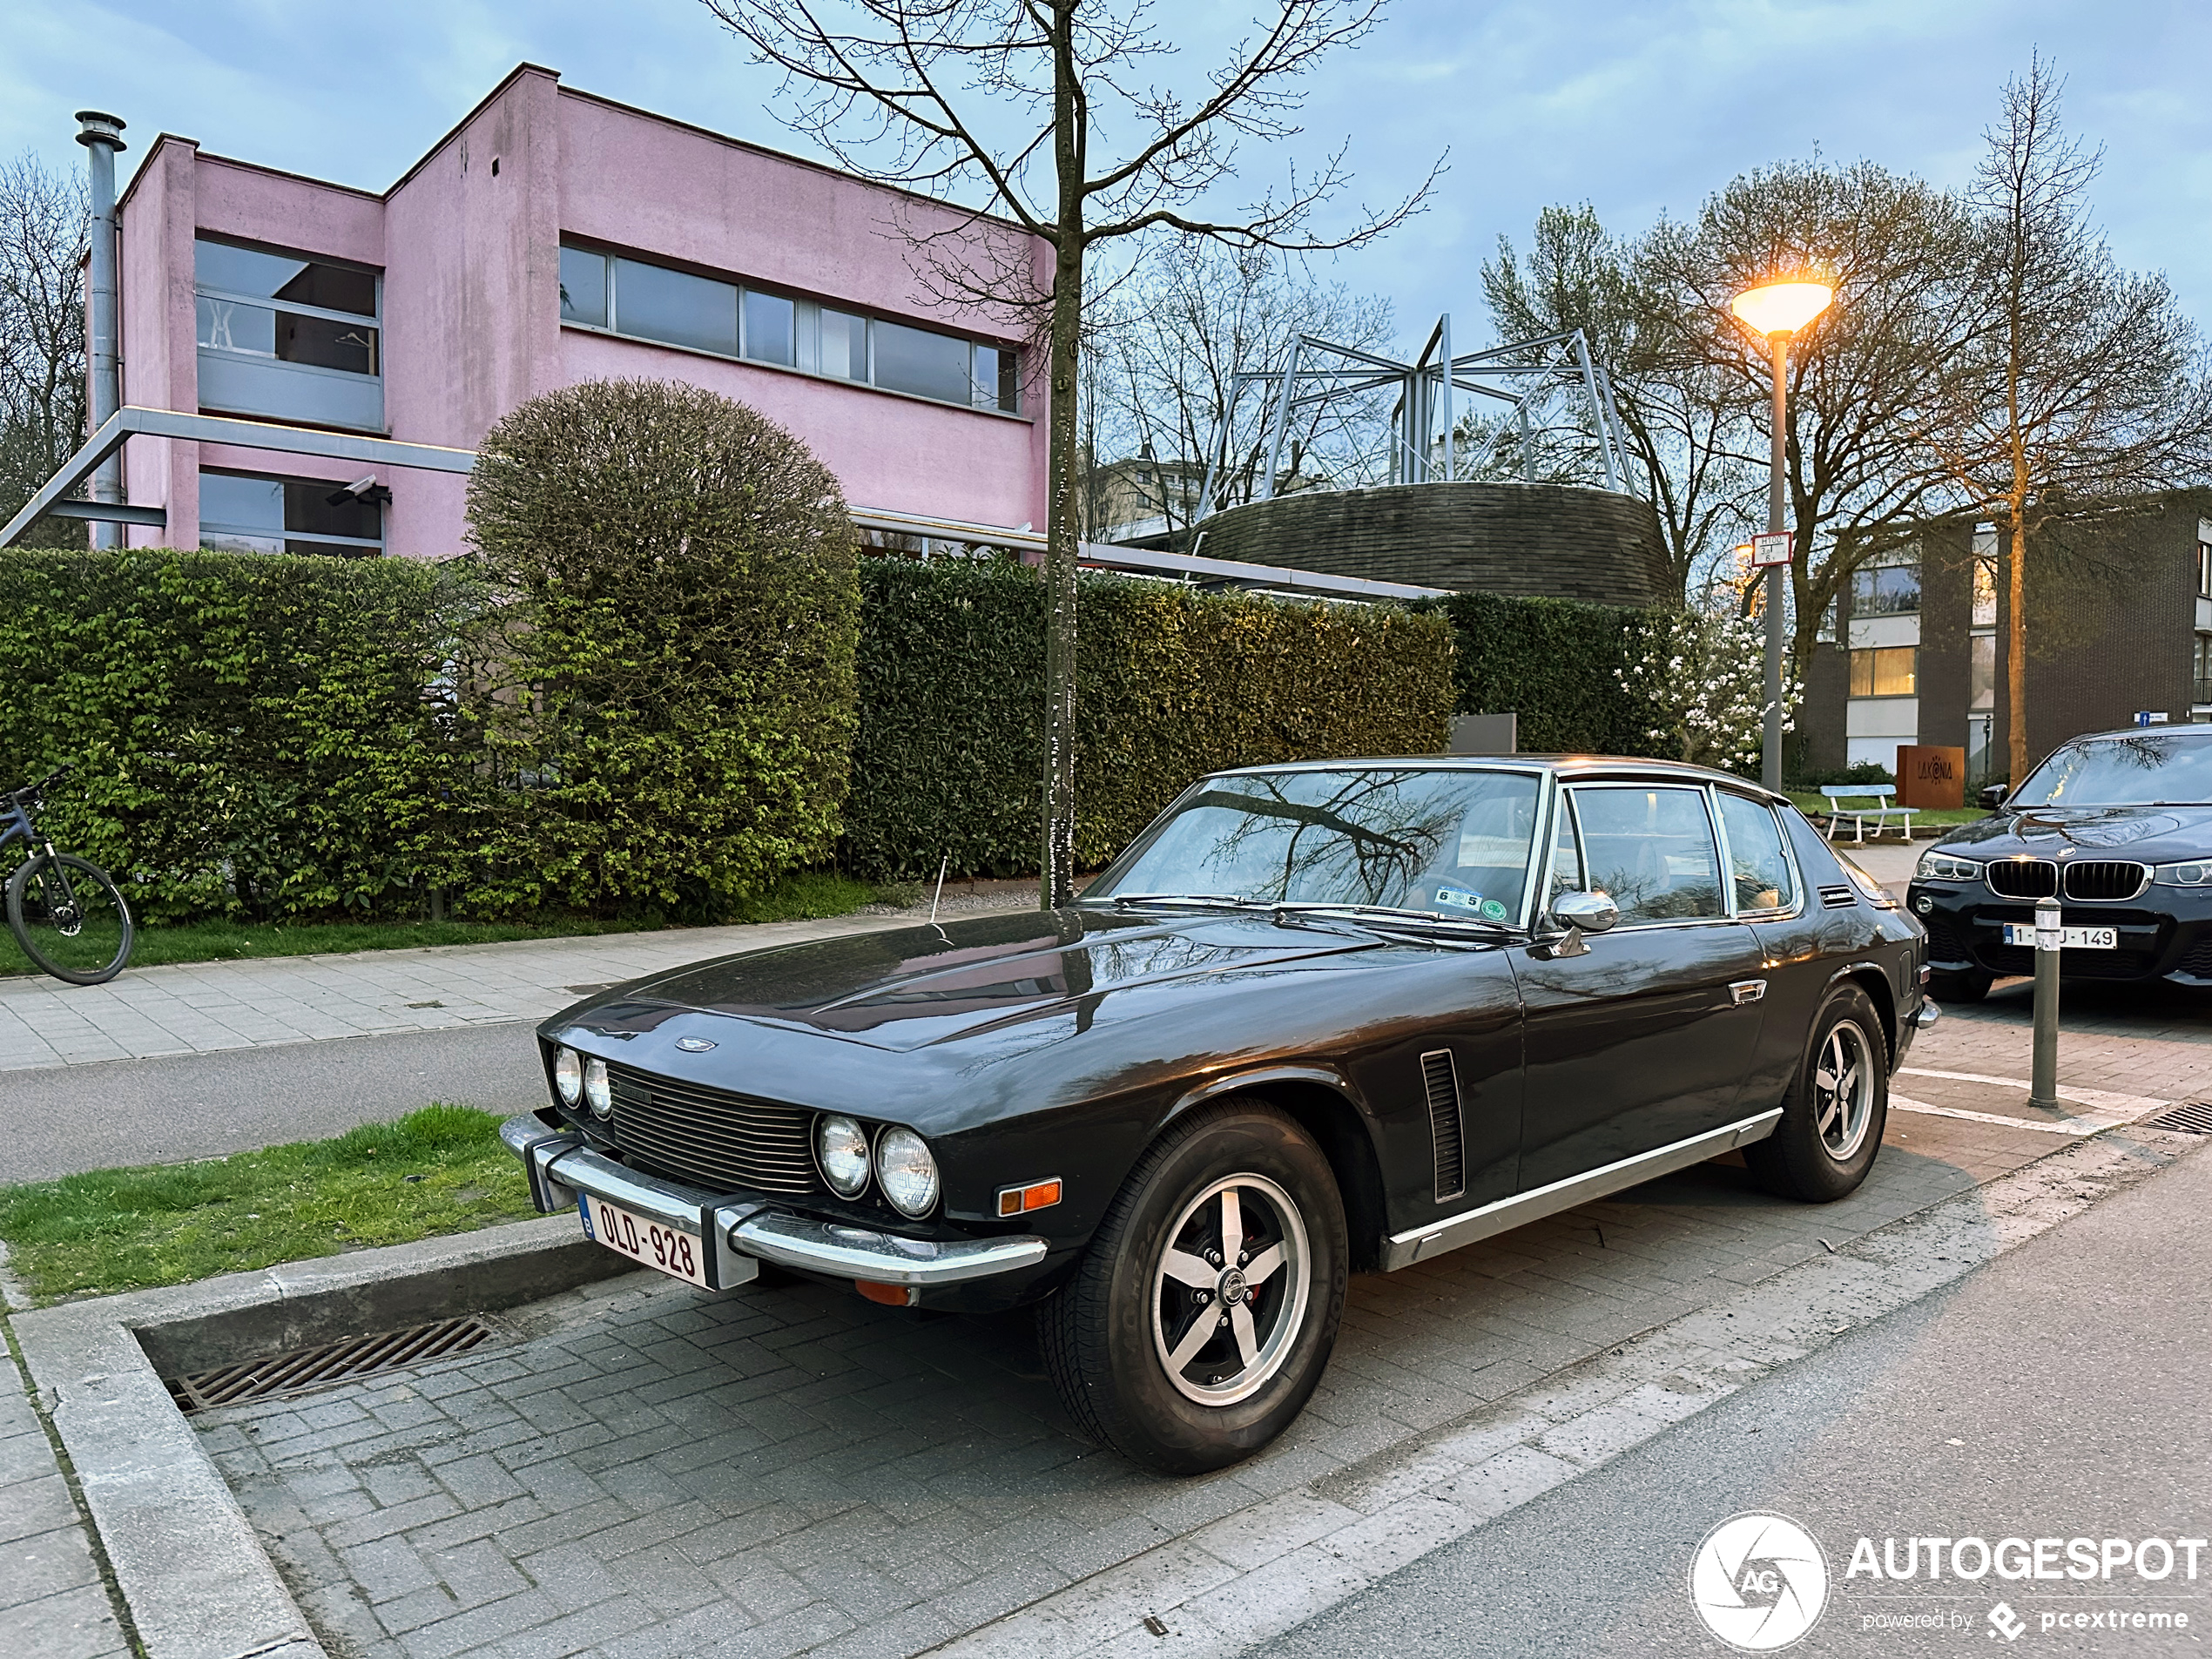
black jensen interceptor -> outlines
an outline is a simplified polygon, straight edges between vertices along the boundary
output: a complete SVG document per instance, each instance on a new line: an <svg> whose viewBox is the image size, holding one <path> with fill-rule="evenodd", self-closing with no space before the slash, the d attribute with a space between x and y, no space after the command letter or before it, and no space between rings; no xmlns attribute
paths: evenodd
<svg viewBox="0 0 2212 1659"><path fill-rule="evenodd" d="M1944 1000L1979 1001L1998 976L2033 974L2036 901L2059 899L2065 928L2059 967L2064 978L2134 981L2164 978L2182 985L2212 986L2212 728L2142 728L2083 736L2060 746L2013 792L1996 800L1993 815L1950 832L1922 854L1908 892L1909 906L1927 927L1932 993Z"/></svg>
<svg viewBox="0 0 2212 1659"><path fill-rule="evenodd" d="M550 1103L505 1126L542 1211L573 1208L600 1244L711 1291L777 1269L844 1281L889 1305L976 1311L1037 1304L1042 1350L1072 1414L1102 1441L1169 1472L1217 1468L1260 1449L1298 1415L1327 1362L1352 1271L1396 1269L1735 1149L1770 1190L1812 1202L1841 1197L1863 1181L1882 1141L1890 1076L1935 1008L1922 994L1924 931L1880 887L1844 863L1787 801L1723 773L1649 761L1517 757L1362 760L1243 769L1196 782L1071 906L767 948L659 974L590 997L539 1028Z"/></svg>

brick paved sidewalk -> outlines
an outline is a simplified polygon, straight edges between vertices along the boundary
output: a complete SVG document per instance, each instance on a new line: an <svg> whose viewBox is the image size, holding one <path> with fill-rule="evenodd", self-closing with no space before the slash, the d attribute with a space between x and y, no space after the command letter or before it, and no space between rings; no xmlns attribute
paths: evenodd
<svg viewBox="0 0 2212 1659"><path fill-rule="evenodd" d="M1815 1208L1766 1197L1737 1163L1715 1162L1399 1273L1355 1278L1332 1366L1304 1419L1263 1457L1214 1477L1179 1482L1148 1475L1087 1442L1058 1408L1024 1318L921 1318L813 1284L710 1297L650 1275L625 1278L524 1312L526 1340L504 1351L292 1401L227 1409L199 1418L207 1444L333 1653L381 1659L602 1652L631 1657L912 1655L1165 1543L1188 1549L1191 1584L1226 1572L1221 1526L1201 1551L1189 1535L1275 1499L1297 1507L1299 1494L1553 1372L2074 1143L2027 1112L2027 1033L2002 1004L1946 1021L1914 1050L1909 1094L1973 1116L1898 1111L1872 1179L1850 1200ZM2212 1046L2196 1029L2137 1036L2077 1035L2069 1050L2083 1069L2126 1071L2141 1097L2202 1082Z"/></svg>
<svg viewBox="0 0 2212 1659"><path fill-rule="evenodd" d="M0 979L0 1072L542 1018L576 1000L579 988L613 982L722 954L781 943L914 925L927 909L811 921L128 969L108 985L87 988L28 974ZM1026 908L1035 901L1026 884L1000 884L962 908Z"/></svg>

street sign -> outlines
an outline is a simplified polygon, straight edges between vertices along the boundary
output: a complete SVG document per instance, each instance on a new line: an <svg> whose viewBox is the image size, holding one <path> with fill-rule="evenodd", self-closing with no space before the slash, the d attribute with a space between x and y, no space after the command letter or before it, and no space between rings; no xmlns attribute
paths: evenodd
<svg viewBox="0 0 2212 1659"><path fill-rule="evenodd" d="M1757 533L1752 539L1750 563L1755 568L1787 565L1791 562L1792 537L1789 531Z"/></svg>
<svg viewBox="0 0 2212 1659"><path fill-rule="evenodd" d="M2169 716L2166 711L2137 711L2134 715L2134 725L2141 727L2169 723Z"/></svg>

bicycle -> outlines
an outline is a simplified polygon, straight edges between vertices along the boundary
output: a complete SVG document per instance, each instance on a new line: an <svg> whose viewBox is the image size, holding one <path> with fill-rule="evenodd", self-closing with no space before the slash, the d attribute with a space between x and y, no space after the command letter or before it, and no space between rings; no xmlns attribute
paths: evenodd
<svg viewBox="0 0 2212 1659"><path fill-rule="evenodd" d="M33 846L33 855L15 871L6 884L5 906L9 927L20 948L39 969L68 983L90 986L111 981L127 964L134 939L133 924L125 899L109 873L85 860L57 852L51 839L40 841L31 814L44 804L44 792L70 774L66 766L43 779L0 798L0 847L19 837Z"/></svg>

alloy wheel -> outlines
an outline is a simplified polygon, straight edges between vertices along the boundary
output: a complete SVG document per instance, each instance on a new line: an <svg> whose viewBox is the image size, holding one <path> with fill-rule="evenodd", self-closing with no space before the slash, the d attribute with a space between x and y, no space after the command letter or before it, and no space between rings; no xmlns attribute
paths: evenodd
<svg viewBox="0 0 2212 1659"><path fill-rule="evenodd" d="M1832 1026L1824 1044L1813 1072L1813 1116L1824 1149L1838 1163L1848 1159L1859 1149L1871 1121L1877 1084L1872 1047L1861 1026L1847 1019Z"/></svg>
<svg viewBox="0 0 2212 1659"><path fill-rule="evenodd" d="M1150 1290L1155 1351L1174 1387L1191 1400L1213 1407L1231 1405L1258 1392L1284 1366L1303 1322L1312 1278L1312 1252L1304 1220L1286 1190L1266 1177L1245 1172L1215 1180L1185 1206L1168 1231Z"/></svg>

